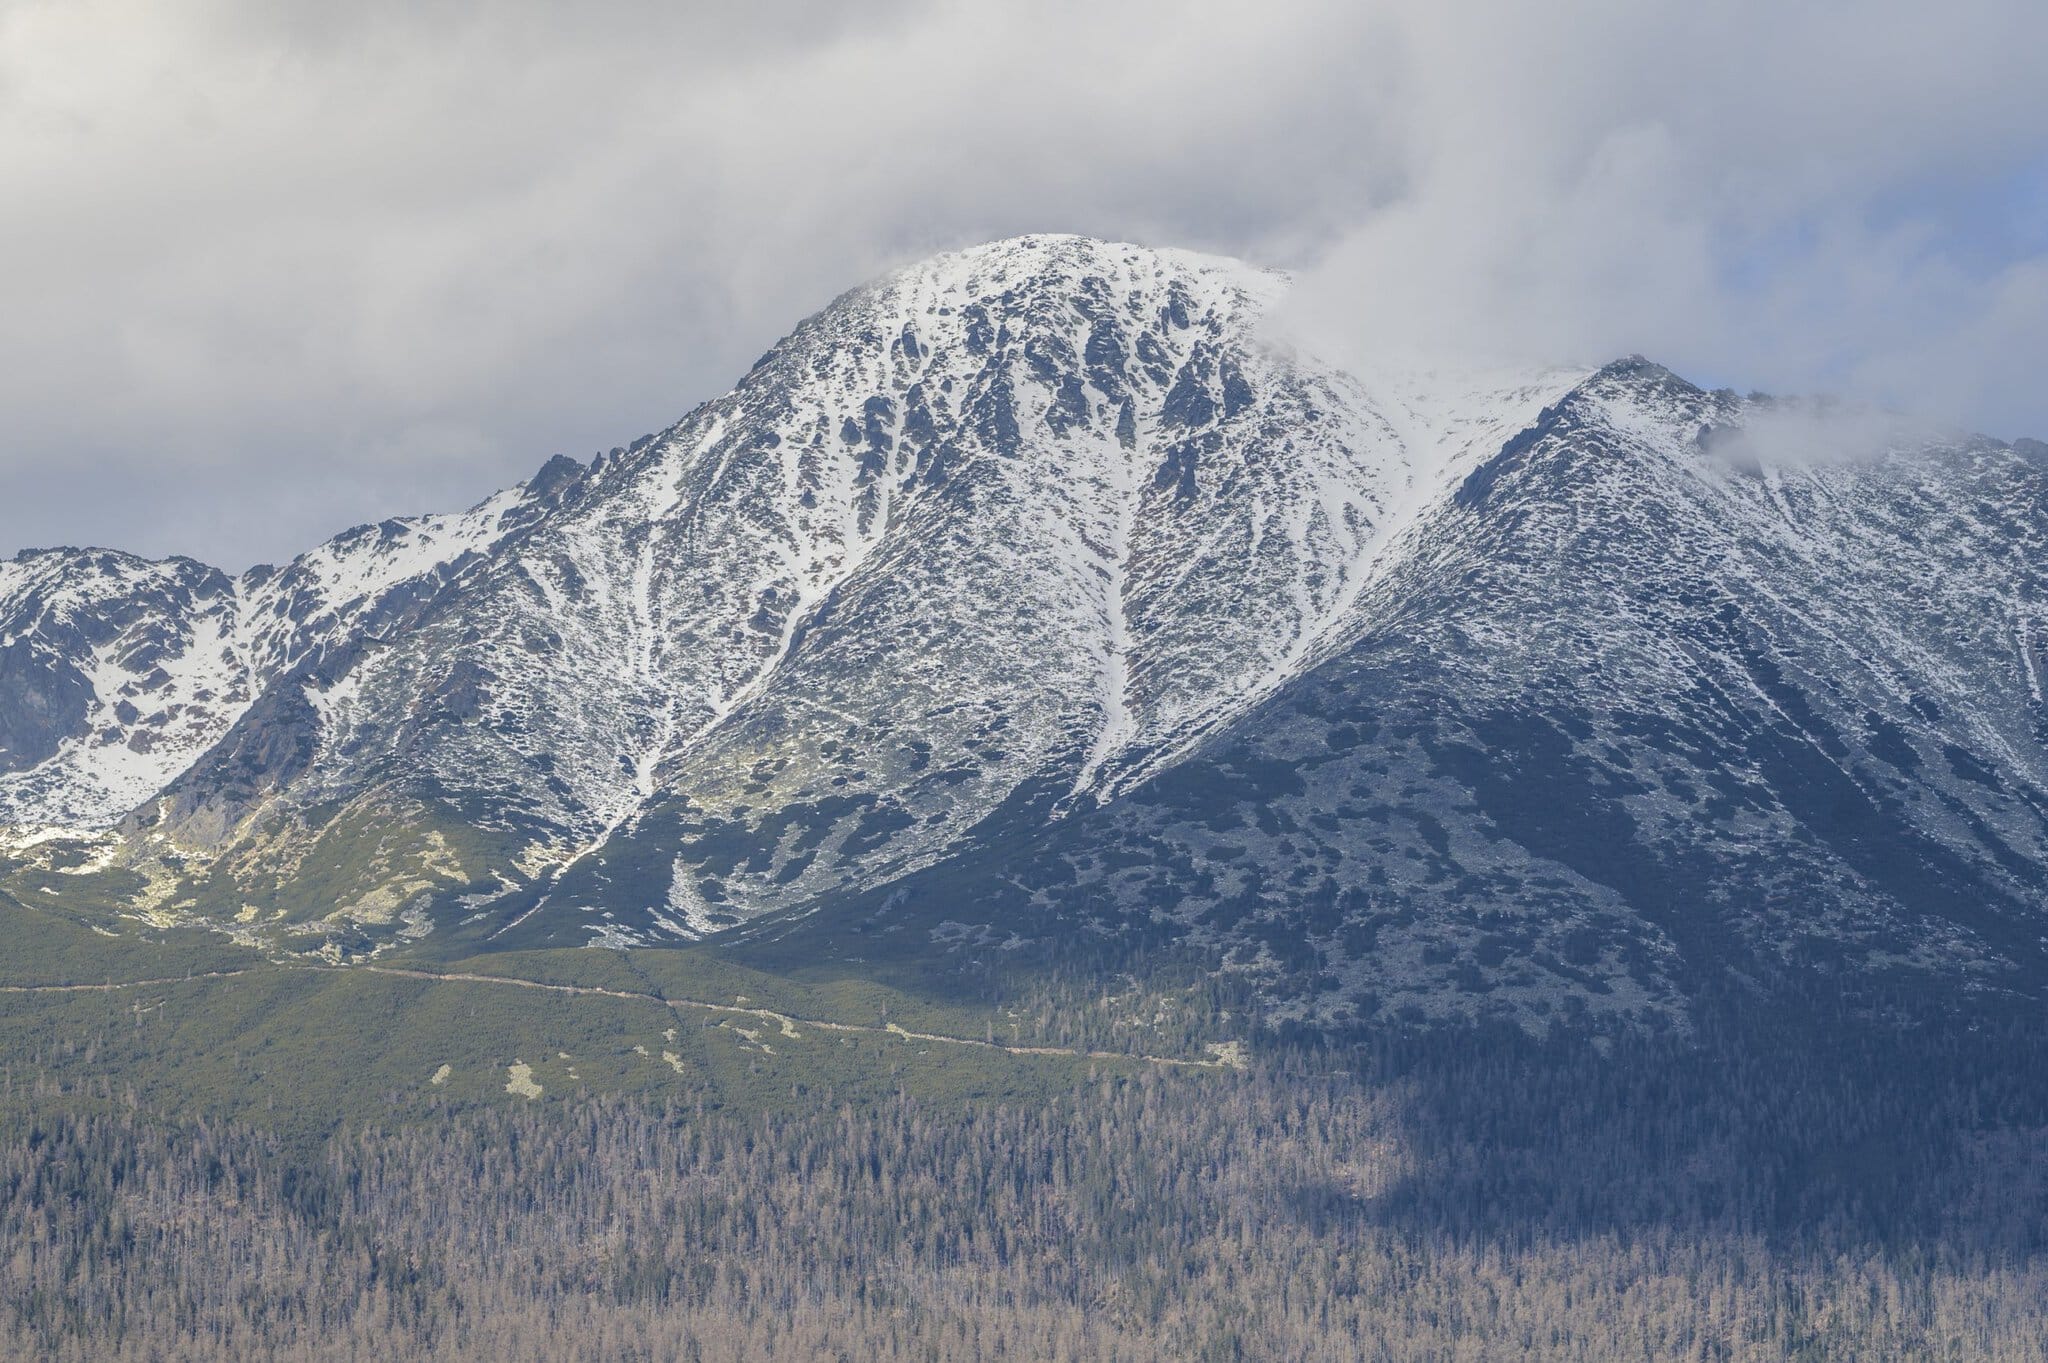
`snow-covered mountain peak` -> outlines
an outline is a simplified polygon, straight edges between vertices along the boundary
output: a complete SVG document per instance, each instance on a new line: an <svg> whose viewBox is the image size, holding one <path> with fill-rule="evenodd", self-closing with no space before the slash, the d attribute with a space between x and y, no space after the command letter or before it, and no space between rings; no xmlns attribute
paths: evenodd
<svg viewBox="0 0 2048 1363"><path fill-rule="evenodd" d="M316 655L373 627L397 597L416 593L456 564L476 558L533 512L538 497L522 487L492 497L465 514L408 518L354 528L278 569L260 565L237 579L188 558L153 560L102 549L29 550L0 565L0 655L10 686L0 701L0 825L14 838L99 833L153 796L226 736L268 687Z"/></svg>
<svg viewBox="0 0 2048 1363"><path fill-rule="evenodd" d="M1225 259L1066 236L1026 236L931 258L849 292L795 329L737 385L663 433L584 465L565 459L466 513L359 526L276 571L254 570L228 592L194 655L210 659L204 722L149 766L58 812L85 827L108 824L205 755L146 824L207 846L283 806L330 805L390 785L490 811L474 816L519 832L524 873L602 864L678 798L695 826L763 832L758 811L782 798L810 808L826 790L844 807L820 852L769 856L762 885L691 886L678 858L678 914L702 929L726 910L690 908L706 895L747 913L926 862L1026 788L1056 811L1114 797L1353 637L1360 600L1458 478L1579 378L1573 374L1352 377L1264 340L1259 320L1287 288L1285 276ZM898 756L846 767L854 733ZM76 764L41 775L73 791L93 784ZM901 825L858 858L874 827ZM21 822L40 798L20 784Z"/></svg>
<svg viewBox="0 0 2048 1363"><path fill-rule="evenodd" d="M1255 267L1237 259L1063 234L1027 234L937 255L888 274L869 287L886 293L919 292L938 307L1013 299L1026 312L1039 300L1063 301L1088 290L1091 280L1109 285L1127 303L1168 303L1177 296L1190 315L1168 319L1174 326L1185 327L1202 314L1215 314L1222 321L1254 315L1278 300L1289 282L1283 272Z"/></svg>
<svg viewBox="0 0 2048 1363"><path fill-rule="evenodd" d="M149 795L222 731L217 718L246 702L246 689L232 656L240 610L234 584L219 571L186 559L150 561L112 550L26 551L0 567L0 669L9 683L0 694L0 823L37 836L44 830L103 826Z"/></svg>
<svg viewBox="0 0 2048 1363"><path fill-rule="evenodd" d="M1430 1013L1459 990L1524 1021L1566 1005L1637 1017L1669 1008L1679 960L1829 951L1853 969L2024 970L2048 805L2041 727L2044 459L2038 448L1947 436L1838 407L1705 391L1639 356L1588 370L1341 369L1268 334L1286 277L1229 260L1066 236L1028 236L934 257L849 291L797 326L730 389L659 433L585 463L563 458L468 512L358 526L285 566L231 580L200 565L73 550L0 564L0 821L24 839L118 824L119 858L152 878L155 912L282 920L351 952L431 929L501 944L644 941L820 912L989 912L985 941L1062 914L1163 923L1278 987L1298 965L1320 1016L1375 1004ZM1816 907L1795 922L1783 902L1795 882Z"/></svg>

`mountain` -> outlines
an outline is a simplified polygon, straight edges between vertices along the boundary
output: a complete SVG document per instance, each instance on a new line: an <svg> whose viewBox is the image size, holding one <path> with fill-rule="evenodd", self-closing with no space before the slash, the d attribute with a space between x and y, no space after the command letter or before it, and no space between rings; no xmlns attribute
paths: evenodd
<svg viewBox="0 0 2048 1363"><path fill-rule="evenodd" d="M1868 425L1793 405L1700 391L1653 365L1628 360L1579 384L1434 507L1412 550L1361 598L1350 642L1200 750L1107 808L1033 834L993 864L897 888L904 900L953 894L975 904L962 928L971 939L1047 918L1032 906L1057 905L1103 934L1155 922L1261 981L1277 1012L1326 1024L1381 1015L1491 1014L1527 1024L1561 1016L1662 1026L1684 1020L1689 1000L1718 980L1779 994L1823 982L1861 992L2010 1000L2038 998L2048 943L2048 766L2042 697L2042 523L2048 450L1890 430L1907 443L1870 445ZM1771 459L1815 433L1848 438L1831 461Z"/></svg>
<svg viewBox="0 0 2048 1363"><path fill-rule="evenodd" d="M7 685L0 704L0 822L21 838L105 829L157 792L221 740L264 690L302 663L380 626L379 609L404 590L491 544L523 497L496 497L466 516L424 518L356 528L297 560L282 573L259 567L239 580L185 558L153 562L107 550L26 551L0 566L0 637L5 639Z"/></svg>
<svg viewBox="0 0 2048 1363"><path fill-rule="evenodd" d="M1286 281L1232 261L1063 237L1026 237L934 259L844 295L772 349L735 388L667 430L583 464L565 459L468 513L358 528L285 567L242 576L98 551L31 552L0 568L0 817L16 862L110 879L150 921L206 921L280 949L348 958L449 945L633 945L727 932L794 946L843 933L937 959L1092 941L1168 939L1252 980L1275 1015L1317 1022L1446 1014L1670 1026L1709 988L1789 989L1816 978L1971 999L2035 998L2046 982L2048 794L2040 674L2044 447L1957 436L1868 412L1701 390L1638 358L1595 371L1353 376L1273 341L1259 324Z"/></svg>

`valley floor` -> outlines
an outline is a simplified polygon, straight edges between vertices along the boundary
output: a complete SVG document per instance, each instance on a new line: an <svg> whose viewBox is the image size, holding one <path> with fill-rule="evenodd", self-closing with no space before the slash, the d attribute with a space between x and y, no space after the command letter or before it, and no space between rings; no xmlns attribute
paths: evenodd
<svg viewBox="0 0 2048 1363"><path fill-rule="evenodd" d="M800 978L712 950L535 952L345 967L271 961L203 937L64 939L44 920L0 971L0 1359L115 1360L843 1360L1808 1359L2048 1359L2048 1091L2035 1064L2048 1035L2025 1020L1830 1030L1730 1012L1685 1038L1536 1039L1516 1032L1367 1036L1343 1045L1251 1033L1226 1002L1162 971L914 981L852 962Z"/></svg>
<svg viewBox="0 0 2048 1363"><path fill-rule="evenodd" d="M356 1122L303 1146L249 1123L204 1121L141 1106L111 1081L8 1069L0 1114L0 1351L5 1360L695 1360L716 1363L777 1359L1257 1360L1530 1358L1583 1360L2040 1359L2048 1356L2048 1159L2038 1107L1995 1071L1859 1093L1865 1074L1751 1067L1719 1075L1663 1057L1452 1048L1317 1074L1331 1056L1269 1056L1246 1073L1103 1069L1025 1101L959 1101L913 1094L771 1111L639 1097L453 1104L432 1121Z"/></svg>

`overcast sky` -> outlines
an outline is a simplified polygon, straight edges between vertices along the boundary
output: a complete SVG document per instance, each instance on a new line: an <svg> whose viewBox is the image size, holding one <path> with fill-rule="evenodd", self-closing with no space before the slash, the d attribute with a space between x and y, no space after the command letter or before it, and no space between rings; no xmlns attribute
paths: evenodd
<svg viewBox="0 0 2048 1363"><path fill-rule="evenodd" d="M1438 351L1591 363L1640 350L1705 383L1870 396L2003 435L2048 434L2048 7L2037 0L1783 1L1399 0L1395 3L758 0L752 4L405 0L0 0L0 551L63 542L195 555L231 568L283 558L352 523L468 504L564 451L581 457L663 426L728 385L800 317L877 270L933 251L1024 231L1061 230L1236 254L1301 273L1290 321L1329 349Z"/></svg>

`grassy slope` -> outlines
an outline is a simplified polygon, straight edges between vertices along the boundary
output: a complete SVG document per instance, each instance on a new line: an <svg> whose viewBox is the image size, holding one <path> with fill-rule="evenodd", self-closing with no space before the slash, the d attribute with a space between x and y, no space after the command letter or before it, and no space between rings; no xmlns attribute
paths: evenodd
<svg viewBox="0 0 2048 1363"><path fill-rule="evenodd" d="M197 928L154 929L70 902L39 902L34 895L17 895L0 889L0 985L98 983L114 980L173 977L243 967L261 960L255 953L239 948L217 933ZM109 922L116 924L117 935L107 936Z"/></svg>
<svg viewBox="0 0 2048 1363"><path fill-rule="evenodd" d="M663 999L770 1009L796 1017L980 1039L1001 1032L999 1011L930 997L847 975L811 983L749 967L710 947L622 952L591 950L503 953L451 961L387 959L382 968L490 976L654 996L627 998L272 962L208 933L125 928L113 939L70 916L0 897L0 987L166 980L149 986L52 992L0 991L0 1055L15 1103L25 1101L36 1075L106 1088L163 1110L244 1119L297 1139L313 1140L343 1122L410 1120L455 1108L563 1100L587 1092L629 1093L749 1111L884 1100L903 1090L934 1098L1034 1101L1101 1068L1134 1069L1143 1062L1031 1055L910 1039L880 1031L838 1032L798 1022L793 1037L770 1018L659 1003ZM544 1093L533 1101L506 1091L512 1064L527 1064Z"/></svg>

